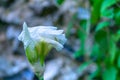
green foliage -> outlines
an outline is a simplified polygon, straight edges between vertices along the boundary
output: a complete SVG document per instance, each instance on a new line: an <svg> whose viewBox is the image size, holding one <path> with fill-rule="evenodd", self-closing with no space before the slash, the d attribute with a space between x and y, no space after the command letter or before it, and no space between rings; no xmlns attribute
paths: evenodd
<svg viewBox="0 0 120 80"><path fill-rule="evenodd" d="M93 8L91 12L91 23L93 24L97 24L98 20L99 22L100 16L100 11L101 5L103 1L104 0L93 0L93 2L92 6L93 4L92 8Z"/></svg>
<svg viewBox="0 0 120 80"><path fill-rule="evenodd" d="M101 12L105 12L105 10L106 10L114 4L116 3L116 0L103 0L101 8Z"/></svg>
<svg viewBox="0 0 120 80"><path fill-rule="evenodd" d="M96 30L97 31L101 30L102 28L110 26L110 22L104 21L105 22L101 22L97 25Z"/></svg>
<svg viewBox="0 0 120 80"><path fill-rule="evenodd" d="M89 9L91 10L91 16L90 20L80 20L80 22L77 34L81 44L79 50L75 52L75 58L78 57L80 57L82 55L86 56L85 58L85 62L82 62L84 63L80 65L80 71L84 71L91 63L95 63L97 66L97 70L96 70L92 73L87 76L87 80L120 80L120 76L119 78L120 72L120 46L116 46L119 44L120 40L120 7L118 7L118 2L120 2L119 0L90 0L90 5ZM91 47L90 55L87 54L86 47L86 42L89 37L89 35L93 35L93 44ZM70 25L72 26L71 28L75 25ZM74 24L74 20L73 23L71 24ZM88 24L89 22L90 26ZM88 62L91 61L90 63Z"/></svg>
<svg viewBox="0 0 120 80"><path fill-rule="evenodd" d="M107 69L106 69L103 74L103 80L116 80L117 75L117 71L115 67L111 67Z"/></svg>
<svg viewBox="0 0 120 80"><path fill-rule="evenodd" d="M98 75L99 71L98 67L92 74L90 74L89 78L92 80L94 78Z"/></svg>
<svg viewBox="0 0 120 80"><path fill-rule="evenodd" d="M119 69L120 67L120 53L118 56L118 62L117 63Z"/></svg>
<svg viewBox="0 0 120 80"><path fill-rule="evenodd" d="M76 58L84 54L85 52L85 41L87 37L87 32L86 34L87 29L86 25L87 26L86 22L88 21L85 20L84 20L80 21L80 23L81 27L80 25L79 28L77 32L78 34L79 41L81 42L81 46L78 51L75 52L75 56Z"/></svg>
<svg viewBox="0 0 120 80"><path fill-rule="evenodd" d="M101 8L100 12L101 10L101 17L113 18L114 14L114 8L112 7L110 7L116 3L116 0L104 0L102 4Z"/></svg>
<svg viewBox="0 0 120 80"><path fill-rule="evenodd" d="M56 2L59 6L60 5L66 0L56 0Z"/></svg>
<svg viewBox="0 0 120 80"><path fill-rule="evenodd" d="M120 8L119 8L115 10L115 21L117 25L120 25Z"/></svg>
<svg viewBox="0 0 120 80"><path fill-rule="evenodd" d="M76 18L76 14L75 13L72 17L72 18L68 24L66 34L67 38L70 34L70 31L73 26L74 26L74 22Z"/></svg>
<svg viewBox="0 0 120 80"><path fill-rule="evenodd" d="M80 72L84 72L82 71L86 70L86 68L93 62L90 61L88 62L84 62L81 66L80 64L79 71Z"/></svg>
<svg viewBox="0 0 120 80"><path fill-rule="evenodd" d="M101 12L101 17L103 17L111 19L114 17L114 9L113 8L111 9L106 10L108 11Z"/></svg>
<svg viewBox="0 0 120 80"><path fill-rule="evenodd" d="M111 39L109 43L109 49L110 61L112 65L115 59L116 51L117 47L116 49L116 43Z"/></svg>

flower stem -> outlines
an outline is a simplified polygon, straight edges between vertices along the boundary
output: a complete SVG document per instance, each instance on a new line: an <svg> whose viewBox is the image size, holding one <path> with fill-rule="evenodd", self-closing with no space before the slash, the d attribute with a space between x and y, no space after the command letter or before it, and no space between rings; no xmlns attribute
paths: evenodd
<svg viewBox="0 0 120 80"><path fill-rule="evenodd" d="M37 76L39 80L44 80L44 79L43 75L39 75L37 72L36 75Z"/></svg>
<svg viewBox="0 0 120 80"><path fill-rule="evenodd" d="M44 80L43 76L39 76L39 80Z"/></svg>
<svg viewBox="0 0 120 80"><path fill-rule="evenodd" d="M42 65L39 60L37 63L36 61L33 65L32 63L32 68L35 74L38 78L40 80L44 80L44 62Z"/></svg>

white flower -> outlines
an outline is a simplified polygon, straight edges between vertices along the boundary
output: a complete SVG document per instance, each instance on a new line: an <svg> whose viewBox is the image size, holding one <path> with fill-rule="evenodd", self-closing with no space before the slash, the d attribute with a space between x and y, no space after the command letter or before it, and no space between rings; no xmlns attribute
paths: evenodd
<svg viewBox="0 0 120 80"><path fill-rule="evenodd" d="M18 39L24 43L24 47L26 52L26 54L29 60L29 61L33 62L31 61L37 60L35 59L39 57L37 56L43 56L40 58L44 58L46 54L50 51L52 47L57 48L55 49L60 50L64 47L63 46L67 39L65 38L65 34L63 34L63 30L57 30L57 28L52 26L42 26L30 27L28 28L26 23L24 23L23 26L23 30L19 36Z"/></svg>
<svg viewBox="0 0 120 80"><path fill-rule="evenodd" d="M18 39L24 43L25 49L30 43L31 45L31 40L33 40L35 42L39 42L43 41L51 45L58 50L61 50L62 49L64 44L66 41L65 34L63 34L63 30L57 30L57 28L52 26L39 26L28 28L27 29L27 25L25 22L23 25L23 30L19 36Z"/></svg>

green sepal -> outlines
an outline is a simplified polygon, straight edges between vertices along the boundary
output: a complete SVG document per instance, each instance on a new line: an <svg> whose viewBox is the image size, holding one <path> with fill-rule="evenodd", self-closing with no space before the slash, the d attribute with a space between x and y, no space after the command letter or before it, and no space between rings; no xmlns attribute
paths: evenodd
<svg viewBox="0 0 120 80"><path fill-rule="evenodd" d="M25 51L26 53L26 55L30 63L32 64L37 61L38 61L38 55L35 50L33 47L33 49L29 46L28 46Z"/></svg>
<svg viewBox="0 0 120 80"><path fill-rule="evenodd" d="M43 40L43 41L36 43L35 48L36 52L38 55L39 56L41 65L44 65L44 61L47 54L48 54L52 47L51 45L47 43Z"/></svg>

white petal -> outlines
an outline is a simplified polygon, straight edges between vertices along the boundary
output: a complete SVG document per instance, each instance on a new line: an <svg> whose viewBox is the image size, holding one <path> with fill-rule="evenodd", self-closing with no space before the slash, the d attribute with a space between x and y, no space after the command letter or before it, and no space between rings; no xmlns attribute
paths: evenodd
<svg viewBox="0 0 120 80"><path fill-rule="evenodd" d="M57 41L63 45L64 45L67 40L65 37L65 34L61 34L61 35L56 36Z"/></svg>
<svg viewBox="0 0 120 80"><path fill-rule="evenodd" d="M30 34L27 27L27 25L24 21L23 28L23 30L21 34L19 35L18 39L22 41L24 44L25 49L29 44L33 43L33 41L31 37L30 38Z"/></svg>
<svg viewBox="0 0 120 80"><path fill-rule="evenodd" d="M57 30L57 27L49 26L38 26L30 28L27 28L27 24L25 22L23 25L23 30L19 37L19 41L20 39L24 44L24 46L26 46L32 43L33 41L33 43L36 42L34 43L39 42L43 40L44 40L48 43L52 45L52 46L58 50L61 50L62 49L64 44L67 40L65 37L64 33L63 35L63 30Z"/></svg>
<svg viewBox="0 0 120 80"><path fill-rule="evenodd" d="M63 47L63 45L58 42L54 40L49 39L45 39L46 42L50 44L55 48L57 49L55 50L59 50L58 51L62 49Z"/></svg>
<svg viewBox="0 0 120 80"><path fill-rule="evenodd" d="M33 31L37 29L38 30L47 29L48 31L48 29L52 30L56 30L57 28L58 27L48 26L34 26L36 27L31 27L29 28L30 32L32 29Z"/></svg>

